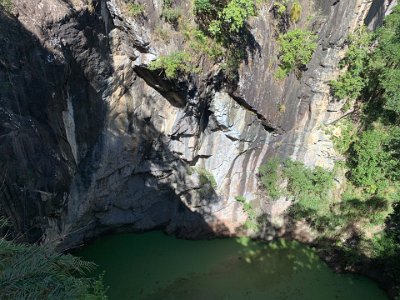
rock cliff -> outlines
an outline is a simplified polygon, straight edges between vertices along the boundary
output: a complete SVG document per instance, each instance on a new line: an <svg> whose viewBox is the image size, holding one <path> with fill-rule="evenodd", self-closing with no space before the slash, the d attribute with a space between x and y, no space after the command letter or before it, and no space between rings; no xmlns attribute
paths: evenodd
<svg viewBox="0 0 400 300"><path fill-rule="evenodd" d="M167 80L161 73L149 70L148 63L161 55L182 48L182 35L161 19L162 0L142 0L146 14L136 18L127 13L126 3L120 0L15 0L12 14L0 11L0 160L2 184L0 203L0 213L10 218L17 234L30 241L55 241L66 247L109 230L119 229L140 230L162 228L185 237L197 237L212 234L234 234L247 218L234 196L241 195L258 203L259 209L272 218L285 210L291 202L283 198L271 203L262 195L257 178L258 167L272 157L298 159L309 166L332 168L337 156L325 128L341 115L341 104L332 100L327 83L338 75L338 63L344 52L346 36L363 23L373 28L381 22L389 3L383 0L314 0L301 0L305 18L296 26L312 28L318 35L318 47L300 79L293 74L283 81L276 81L273 74L277 64L276 21L271 10L272 1L265 1L258 15L250 20L247 56L240 66L237 85L228 84L222 77L219 66L203 62L203 72L175 80ZM174 4L182 8L183 17L189 18L190 2L177 0ZM160 39L160 29L168 33L168 38Z"/></svg>

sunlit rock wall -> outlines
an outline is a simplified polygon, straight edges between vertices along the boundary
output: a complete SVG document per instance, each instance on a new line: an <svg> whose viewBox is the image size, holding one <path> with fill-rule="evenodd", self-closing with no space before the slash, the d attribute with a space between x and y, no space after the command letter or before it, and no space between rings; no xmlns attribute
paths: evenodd
<svg viewBox="0 0 400 300"><path fill-rule="evenodd" d="M161 73L148 71L148 63L160 55L181 49L183 37L161 20L162 0L143 0L146 10L146 18L132 18L126 12L126 4L121 0L75 1L61 0L16 0L12 16L1 12L0 55L0 126L2 179L1 213L10 217L16 232L29 241L57 242L68 246L110 230L143 230L163 228L169 232L192 238L208 236L212 234L237 234L247 218L234 196L243 195L263 212L273 217L283 212L291 202L283 199L270 203L259 186L257 171L260 165L272 157L297 159L308 165L332 168L337 157L331 140L325 133L326 126L341 116L340 103L335 103L330 96L328 82L338 76L338 63L344 52L346 36L367 19L371 27L381 22L388 3L384 1L324 1L301 0L304 16L298 26L311 28L319 33L318 48L300 79L293 74L283 81L276 81L273 76L277 65L276 22L270 10L272 2L264 4L258 16L251 20L247 60L240 66L238 86L224 84L218 67L207 62L202 64L204 72L185 79L167 81ZM156 35L161 26L171 34L167 43ZM189 19L190 2L176 1Z"/></svg>

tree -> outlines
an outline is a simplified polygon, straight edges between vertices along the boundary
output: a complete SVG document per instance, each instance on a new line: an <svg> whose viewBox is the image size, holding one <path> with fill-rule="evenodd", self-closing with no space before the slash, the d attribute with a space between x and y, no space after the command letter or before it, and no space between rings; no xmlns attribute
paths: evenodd
<svg viewBox="0 0 400 300"><path fill-rule="evenodd" d="M95 265L68 254L64 255L57 252L49 246L40 246L24 244L19 244L15 242L0 238L0 299L52 299L56 300L67 299L87 299L100 300L107 299L101 279L86 278L85 274L93 269ZM0 225L5 227L4 219L0 219Z"/></svg>
<svg viewBox="0 0 400 300"><path fill-rule="evenodd" d="M315 34L310 31L299 29L293 29L282 35L278 37L280 66L278 70L277 77L280 79L284 77L296 68L300 69L306 65L310 60L317 46L316 42L317 38Z"/></svg>

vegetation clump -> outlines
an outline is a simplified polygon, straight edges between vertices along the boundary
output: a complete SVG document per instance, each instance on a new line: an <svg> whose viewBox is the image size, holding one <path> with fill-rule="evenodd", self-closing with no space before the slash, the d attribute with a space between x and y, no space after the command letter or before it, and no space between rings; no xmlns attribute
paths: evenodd
<svg viewBox="0 0 400 300"><path fill-rule="evenodd" d="M212 173L206 169L204 168L196 168L198 175L199 173L200 183L202 185L210 185L211 188L215 190L217 189L217 183Z"/></svg>
<svg viewBox="0 0 400 300"><path fill-rule="evenodd" d="M149 64L149 69L154 71L155 70L162 70L165 72L165 76L169 79L173 79L178 77L180 75L184 75L188 74L193 71L192 60L191 62L191 57L188 53L184 52L175 52L168 55L163 55L159 57L154 61Z"/></svg>
<svg viewBox="0 0 400 300"><path fill-rule="evenodd" d="M163 3L162 17L163 17L165 21L173 25L173 26L177 26L178 24L179 18L181 17L181 13L180 9L176 8L173 7L172 0L164 0Z"/></svg>
<svg viewBox="0 0 400 300"><path fill-rule="evenodd" d="M235 197L236 201L237 201L243 205L243 210L246 214L247 215L247 219L244 225L245 228L252 231L256 232L259 228L259 225L256 212L251 203L247 201L245 197L241 195L239 195Z"/></svg>
<svg viewBox="0 0 400 300"><path fill-rule="evenodd" d="M317 46L316 39L317 41L317 36L310 31L299 29L293 29L284 34L280 35L278 39L279 49L279 56L280 64L278 69L275 75L277 79L282 79L288 75L292 71L296 69L298 70L303 69L305 65L307 65L311 58Z"/></svg>
<svg viewBox="0 0 400 300"><path fill-rule="evenodd" d="M396 181L400 179L400 151L399 147L400 143L400 127L394 127L390 128L372 128L363 132L358 140L353 144L352 155L349 160L352 167L350 174L350 179L358 186L362 187L371 193L377 192L378 188L382 189L388 186L389 181Z"/></svg>
<svg viewBox="0 0 400 300"><path fill-rule="evenodd" d="M331 132L332 137L334 144L335 150L339 153L343 155L347 155L352 144L354 143L356 134L358 129L357 126L351 119L347 118L344 118L338 122L337 123L335 127L340 130L339 133L334 134Z"/></svg>
<svg viewBox="0 0 400 300"><path fill-rule="evenodd" d="M221 44L217 42L213 39L208 36L202 31L191 25L190 23L182 21L180 23L180 27L183 33L186 44L192 52L194 56L198 56L205 55L209 57L215 61L219 60L223 55L224 50Z"/></svg>
<svg viewBox="0 0 400 300"><path fill-rule="evenodd" d="M209 29L213 35L217 35L223 32L223 27L227 28L229 32L238 33L244 26L249 17L256 15L256 8L255 4L253 0L231 0L219 15L219 18L211 23Z"/></svg>
<svg viewBox="0 0 400 300"><path fill-rule="evenodd" d="M303 163L295 161L287 160L281 167L278 160L273 159L260 166L259 171L260 179L263 185L271 199L276 199L281 195L286 195L293 198L297 204L307 209L320 210L325 209L329 204L329 194L333 187L334 177L334 172L326 170L320 167L312 168L305 167ZM287 181L286 188L280 188L279 183Z"/></svg>
<svg viewBox="0 0 400 300"><path fill-rule="evenodd" d="M292 5L290 12L290 20L294 23L300 22L299 21L301 17L302 12L302 8L300 2L297 0L295 0L293 4Z"/></svg>
<svg viewBox="0 0 400 300"><path fill-rule="evenodd" d="M328 203L329 193L333 187L334 177L333 172L327 171L320 167L317 167L313 169L307 168L302 163L289 160L285 163L284 174L288 181L287 188L288 192L293 195L297 203L302 206L309 209L321 210L326 208L326 204Z"/></svg>
<svg viewBox="0 0 400 300"><path fill-rule="evenodd" d="M194 11L198 18L203 28L207 30L212 35L220 39L225 37L222 35L228 33L236 34L244 27L249 17L256 15L256 4L254 0L232 0L228 1L208 0L196 0L194 3Z"/></svg>
<svg viewBox="0 0 400 300"><path fill-rule="evenodd" d="M14 7L13 2L12 0L0 0L0 9L4 9L6 12L10 13L12 11L13 7Z"/></svg>
<svg viewBox="0 0 400 300"><path fill-rule="evenodd" d="M194 3L194 11L196 15L206 15L210 13L214 8L214 2L213 4L211 0L195 0Z"/></svg>
<svg viewBox="0 0 400 300"><path fill-rule="evenodd" d="M4 237L0 239L0 299L86 299L101 300L106 299L105 290L101 279L88 278L84 275L95 268L94 264L68 254L64 255L57 252L49 246L40 246L21 244L6 240ZM0 220L0 226L6 226L4 220Z"/></svg>
<svg viewBox="0 0 400 300"><path fill-rule="evenodd" d="M134 17L144 14L145 10L145 6L143 4L137 3L129 3L128 6L128 11L131 16Z"/></svg>
<svg viewBox="0 0 400 300"><path fill-rule="evenodd" d="M288 0L282 0L280 1L274 1L274 2L273 6L279 16L284 16L285 12L286 14L288 9L287 6Z"/></svg>
<svg viewBox="0 0 400 300"><path fill-rule="evenodd" d="M281 192L279 186L279 181L280 177L279 170L279 161L276 159L271 159L271 160L264 164L260 166L259 170L260 180L268 194L272 199L277 199L281 194Z"/></svg>
<svg viewBox="0 0 400 300"><path fill-rule="evenodd" d="M350 99L355 99L359 97L366 84L364 77L365 68L368 62L369 51L372 40L372 34L362 27L358 31L358 32L348 38L349 47L345 57L341 62L340 66L343 68L346 67L347 71L336 80L331 82L331 87L336 98L341 99L349 98Z"/></svg>
<svg viewBox="0 0 400 300"><path fill-rule="evenodd" d="M391 14L387 16L383 25L376 33L369 32L363 27L348 39L349 48L341 64L344 73L335 81L331 82L333 94L337 99L352 99L356 100L355 114L339 123L341 134L333 137L336 150L346 156L346 164L341 167L346 175L345 191L331 200L328 209L310 205L295 206L292 212L294 216L306 219L311 226L318 230L320 239L329 241L336 240L336 248L346 255L348 265L359 265L365 263L366 258L382 271L382 275L392 282L400 297L400 266L398 258L400 254L399 224L400 216L399 196L400 192L400 46L400 7L398 4ZM301 183L302 189L294 188L295 193L305 193L309 189L306 183ZM288 185L291 190L296 180L290 179ZM301 177L295 176L300 183Z"/></svg>

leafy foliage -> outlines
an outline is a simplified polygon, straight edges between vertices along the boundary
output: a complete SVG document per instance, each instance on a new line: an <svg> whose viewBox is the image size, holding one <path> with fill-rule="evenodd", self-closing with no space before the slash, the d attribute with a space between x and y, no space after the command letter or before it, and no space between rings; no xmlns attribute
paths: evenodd
<svg viewBox="0 0 400 300"><path fill-rule="evenodd" d="M345 97L354 99L360 97L363 91L367 94L372 94L383 102L383 108L400 116L400 86L398 83L400 79L400 33L399 29L400 23L400 6L397 5L390 16L386 17L384 25L380 28L375 36L362 28L354 35L349 38L350 45L346 56L341 65L348 69L338 80L331 83L335 96L340 99L347 98ZM372 46L373 41L378 41L377 46L374 50Z"/></svg>
<svg viewBox="0 0 400 300"><path fill-rule="evenodd" d="M12 0L0 0L0 9L4 9L6 11L10 13L12 11L13 7L14 7L13 2Z"/></svg>
<svg viewBox="0 0 400 300"><path fill-rule="evenodd" d="M315 169L306 168L303 163L288 160L285 164L283 172L288 181L287 188L290 194L294 196L299 205L309 209L318 210L322 210L326 208L328 201L329 193L333 186L334 178L333 172L327 171L320 167L316 167Z"/></svg>
<svg viewBox="0 0 400 300"><path fill-rule="evenodd" d="M173 8L164 8L162 13L162 17L163 15L165 21L174 25L177 23L181 15L181 11L179 9Z"/></svg>
<svg viewBox="0 0 400 300"><path fill-rule="evenodd" d="M359 99L356 107L360 113L352 120L360 122L355 126L349 122L342 124L342 135L334 138L335 146L339 151L347 155L347 169L345 169L348 179L345 192L341 196L341 201L331 203L328 211L321 213L320 209L307 210L297 207L297 211L321 232L322 237L337 240L337 246L348 255L349 263L363 264L364 256L373 259L374 266L383 271L385 278L396 286L400 297L400 264L398 258L400 254L399 222L400 214L399 198L400 190L400 128L399 124L400 110L400 6L397 5L392 14L386 17L384 24L375 35L362 28L350 38L348 51L341 65L347 71L331 84L336 97L342 99L348 98Z"/></svg>
<svg viewBox="0 0 400 300"><path fill-rule="evenodd" d="M256 15L256 6L254 0L232 0L228 1L208 0L196 0L194 3L194 10L204 28L212 35L217 38L221 39L225 38L223 35L228 33L237 34L245 25L249 17Z"/></svg>
<svg viewBox="0 0 400 300"><path fill-rule="evenodd" d="M246 198L244 197L245 196L239 195L235 197L235 200L241 203L245 203L246 202Z"/></svg>
<svg viewBox="0 0 400 300"><path fill-rule="evenodd" d="M128 11L131 16L135 17L144 13L145 11L145 6L143 4L137 3L132 3L128 4Z"/></svg>
<svg viewBox="0 0 400 300"><path fill-rule="evenodd" d="M278 15L283 16L287 11L287 0L284 0L280 1L274 1L274 8L275 8Z"/></svg>
<svg viewBox="0 0 400 300"><path fill-rule="evenodd" d="M62 255L50 248L37 246L18 244L4 239L0 239L0 299L6 299L99 299L106 299L104 288L100 279L92 279L84 277L84 274L96 267L93 263L89 263L71 255Z"/></svg>
<svg viewBox="0 0 400 300"><path fill-rule="evenodd" d="M379 188L383 188L388 185L387 180L398 180L400 177L400 173L399 169L400 165L400 150L398 146L400 145L400 128L392 128L390 131L382 128L374 128L363 132L359 140L353 145L353 154L351 158L352 165L351 176L352 181L357 185L360 186L373 193Z"/></svg>
<svg viewBox="0 0 400 300"><path fill-rule="evenodd" d="M212 173L206 169L202 168L198 168L196 169L199 175L201 185L204 185L209 184L214 190L217 189L217 183Z"/></svg>
<svg viewBox="0 0 400 300"><path fill-rule="evenodd" d="M149 70L164 70L165 74L168 79L172 79L176 78L180 75L184 75L189 73L193 71L193 68L191 62L191 58L189 54L185 52L175 52L168 55L161 56L154 61L149 64Z"/></svg>
<svg viewBox="0 0 400 300"><path fill-rule="evenodd" d="M245 24L245 23L250 16L256 16L256 9L255 4L253 0L231 0L228 4L223 10L220 16L226 26L228 26L230 32L239 32L240 28L241 30Z"/></svg>
<svg viewBox="0 0 400 300"><path fill-rule="evenodd" d="M310 60L317 46L316 42L317 36L310 31L299 29L293 29L282 35L278 39L280 50L279 52L280 66L277 72L276 77L280 79L284 78L288 74L296 68L299 69L303 68Z"/></svg>
<svg viewBox="0 0 400 300"><path fill-rule="evenodd" d="M175 26L177 26L180 16L181 18L181 13L180 9L176 8L173 7L172 0L164 0L163 3L162 17L163 17L165 21Z"/></svg>
<svg viewBox="0 0 400 300"><path fill-rule="evenodd" d="M210 57L211 59L216 60L223 56L223 49L222 45L217 42L209 37L202 31L190 25L189 23L183 21L180 23L180 27L184 35L185 41L187 45L193 52L193 54L198 56L204 54Z"/></svg>
<svg viewBox="0 0 400 300"><path fill-rule="evenodd" d="M271 159L271 160L267 162L267 163L260 166L259 171L261 181L269 196L273 199L277 199L281 194L278 183L279 179L279 175L278 171L279 165L279 161L276 159Z"/></svg>
<svg viewBox="0 0 400 300"><path fill-rule="evenodd" d="M297 0L295 0L291 8L290 15L290 20L295 23L296 23L300 20L302 11L302 8L300 2Z"/></svg>
<svg viewBox="0 0 400 300"><path fill-rule="evenodd" d="M333 143L334 141L335 150L342 154L347 154L352 144L354 143L357 131L357 129L356 125L353 121L348 118L343 118L337 125L339 129L340 127L340 136L332 135Z"/></svg>
<svg viewBox="0 0 400 300"><path fill-rule="evenodd" d="M341 67L347 67L347 71L338 78L339 79L331 82L331 86L333 90L335 97L341 99L347 98L354 99L358 98L366 84L366 80L364 78L365 69L368 63L369 51L372 39L372 34L362 27L358 31L357 33L348 38L349 47L345 57L341 63Z"/></svg>
<svg viewBox="0 0 400 300"><path fill-rule="evenodd" d="M269 195L274 200L284 193L294 198L295 202L302 207L316 211L324 209L329 205L329 192L333 189L334 173L326 170L320 167L313 168L308 168L302 163L297 161L287 160L280 168L279 160L273 159L260 166L259 172L261 181ZM286 190L279 188L279 183L287 181Z"/></svg>
<svg viewBox="0 0 400 300"><path fill-rule="evenodd" d="M240 195L235 197L236 201L237 201L243 205L243 210L247 215L247 219L244 225L246 229L253 231L257 231L259 227L257 216L256 212L251 203L247 202L246 198L244 196Z"/></svg>
<svg viewBox="0 0 400 300"><path fill-rule="evenodd" d="M194 3L194 9L196 14L207 14L211 12L213 8L213 5L211 1L209 0L195 0Z"/></svg>
<svg viewBox="0 0 400 300"><path fill-rule="evenodd" d="M389 16L388 15L383 26L378 32L378 47L370 63L373 74L377 74L380 89L382 90L382 96L384 103L384 108L394 112L400 116L400 86L399 82L400 76L400 26L400 7L398 4Z"/></svg>

